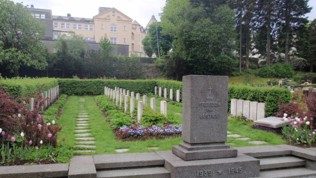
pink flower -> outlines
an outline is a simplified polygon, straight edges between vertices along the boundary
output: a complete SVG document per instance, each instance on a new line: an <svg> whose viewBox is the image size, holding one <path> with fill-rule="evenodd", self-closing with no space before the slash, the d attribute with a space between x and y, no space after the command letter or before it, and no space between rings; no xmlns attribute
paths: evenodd
<svg viewBox="0 0 316 178"><path fill-rule="evenodd" d="M32 145L32 140L30 140L29 143L29 145Z"/></svg>
<svg viewBox="0 0 316 178"><path fill-rule="evenodd" d="M42 129L42 125L41 124L37 124L39 125L37 126L40 131Z"/></svg>
<svg viewBox="0 0 316 178"><path fill-rule="evenodd" d="M2 134L3 137L5 135L5 131L2 131L1 135Z"/></svg>
<svg viewBox="0 0 316 178"><path fill-rule="evenodd" d="M39 113L36 118L36 119L39 123L42 119L42 117Z"/></svg>
<svg viewBox="0 0 316 178"><path fill-rule="evenodd" d="M53 137L52 136L51 132L50 134L49 132L47 136L49 137L47 138L49 138Z"/></svg>
<svg viewBox="0 0 316 178"><path fill-rule="evenodd" d="M16 141L15 137L11 137L11 142L15 142Z"/></svg>
<svg viewBox="0 0 316 178"><path fill-rule="evenodd" d="M40 148L37 146L35 146L35 149L38 150Z"/></svg>
<svg viewBox="0 0 316 178"><path fill-rule="evenodd" d="M312 134L308 134L308 137L311 138L312 138Z"/></svg>

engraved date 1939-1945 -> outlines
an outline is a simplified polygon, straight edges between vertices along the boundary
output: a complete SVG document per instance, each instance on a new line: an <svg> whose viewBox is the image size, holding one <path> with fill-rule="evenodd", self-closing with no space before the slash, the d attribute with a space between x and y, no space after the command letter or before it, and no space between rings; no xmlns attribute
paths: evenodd
<svg viewBox="0 0 316 178"><path fill-rule="evenodd" d="M235 168L229 168L226 170L200 170L196 171L196 176L199 177L206 177L219 176L225 173L226 171L229 174L241 174L242 172L242 167L237 167Z"/></svg>

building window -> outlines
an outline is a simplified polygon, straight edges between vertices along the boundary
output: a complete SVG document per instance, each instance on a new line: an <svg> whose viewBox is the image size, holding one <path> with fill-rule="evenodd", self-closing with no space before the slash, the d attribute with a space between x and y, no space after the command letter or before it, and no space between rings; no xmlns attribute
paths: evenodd
<svg viewBox="0 0 316 178"><path fill-rule="evenodd" d="M40 14L35 13L37 14L34 15L36 16L34 17L39 19L40 18Z"/></svg>
<svg viewBox="0 0 316 178"><path fill-rule="evenodd" d="M46 19L46 15L45 14L41 14L40 17L42 19Z"/></svg>
<svg viewBox="0 0 316 178"><path fill-rule="evenodd" d="M112 32L116 32L117 30L117 28L115 24L112 24L110 30Z"/></svg>
<svg viewBox="0 0 316 178"><path fill-rule="evenodd" d="M61 29L64 29L65 27L65 23L61 23Z"/></svg>
<svg viewBox="0 0 316 178"><path fill-rule="evenodd" d="M117 44L117 40L116 37L111 37L110 40L111 44Z"/></svg>
<svg viewBox="0 0 316 178"><path fill-rule="evenodd" d="M124 38L124 44L128 43L127 42L126 38Z"/></svg>
<svg viewBox="0 0 316 178"><path fill-rule="evenodd" d="M124 25L124 31L126 31L126 25Z"/></svg>
<svg viewBox="0 0 316 178"><path fill-rule="evenodd" d="M82 28L81 25L82 24L77 24L77 29L81 30L80 29Z"/></svg>
<svg viewBox="0 0 316 178"><path fill-rule="evenodd" d="M131 46L132 50L133 52L134 50L134 44L133 42Z"/></svg>
<svg viewBox="0 0 316 178"><path fill-rule="evenodd" d="M101 24L101 30L105 29L104 28L103 24Z"/></svg>
<svg viewBox="0 0 316 178"><path fill-rule="evenodd" d="M134 39L134 33L132 31L131 37L133 41Z"/></svg>
<svg viewBox="0 0 316 178"><path fill-rule="evenodd" d="M54 28L58 28L58 22L54 22Z"/></svg>
<svg viewBox="0 0 316 178"><path fill-rule="evenodd" d="M86 23L85 28L85 30L88 30L88 25Z"/></svg>
<svg viewBox="0 0 316 178"><path fill-rule="evenodd" d="M88 25L88 28L91 32L93 29L93 25Z"/></svg>
<svg viewBox="0 0 316 178"><path fill-rule="evenodd" d="M77 29L77 24L73 24L73 29Z"/></svg>
<svg viewBox="0 0 316 178"><path fill-rule="evenodd" d="M70 29L70 24L68 23L66 23L66 29Z"/></svg>

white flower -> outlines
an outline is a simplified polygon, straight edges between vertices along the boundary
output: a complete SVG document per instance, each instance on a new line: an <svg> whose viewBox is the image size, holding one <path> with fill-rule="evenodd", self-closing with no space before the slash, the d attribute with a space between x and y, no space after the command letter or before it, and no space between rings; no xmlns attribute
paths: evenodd
<svg viewBox="0 0 316 178"><path fill-rule="evenodd" d="M289 114L284 113L284 117L285 119L288 115Z"/></svg>
<svg viewBox="0 0 316 178"><path fill-rule="evenodd" d="M52 123L47 123L48 126L52 125L50 124Z"/></svg>
<svg viewBox="0 0 316 178"><path fill-rule="evenodd" d="M303 119L305 122L307 119L306 115Z"/></svg>
<svg viewBox="0 0 316 178"><path fill-rule="evenodd" d="M19 119L21 116L20 112L18 115Z"/></svg>
<svg viewBox="0 0 316 178"><path fill-rule="evenodd" d="M293 124L296 125L297 125L297 122L295 120Z"/></svg>
<svg viewBox="0 0 316 178"><path fill-rule="evenodd" d="M55 124L55 120L52 120L52 124L54 125Z"/></svg>
<svg viewBox="0 0 316 178"><path fill-rule="evenodd" d="M295 117L296 122L297 121L299 121L301 120L297 117Z"/></svg>
<svg viewBox="0 0 316 178"><path fill-rule="evenodd" d="M43 144L43 142L44 141L40 140L40 144Z"/></svg>
<svg viewBox="0 0 316 178"><path fill-rule="evenodd" d="M311 133L315 135L315 132L313 132Z"/></svg>
<svg viewBox="0 0 316 178"><path fill-rule="evenodd" d="M0 133L2 133L2 128L0 128Z"/></svg>
<svg viewBox="0 0 316 178"><path fill-rule="evenodd" d="M20 136L21 134L21 137L24 137L25 136L24 132L21 132Z"/></svg>
<svg viewBox="0 0 316 178"><path fill-rule="evenodd" d="M306 125L310 125L310 121L308 121L307 120Z"/></svg>

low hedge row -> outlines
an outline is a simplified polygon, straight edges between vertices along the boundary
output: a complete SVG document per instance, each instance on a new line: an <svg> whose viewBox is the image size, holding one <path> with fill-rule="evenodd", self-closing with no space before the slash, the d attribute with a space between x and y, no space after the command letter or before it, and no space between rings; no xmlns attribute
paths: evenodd
<svg viewBox="0 0 316 178"><path fill-rule="evenodd" d="M118 87L122 88L142 94L153 93L154 88L156 84L157 83L153 80L111 80L91 79L87 80L73 79L60 79L59 82L62 94L73 95L99 95L103 94L104 90L104 86L106 86L111 88Z"/></svg>
<svg viewBox="0 0 316 178"><path fill-rule="evenodd" d="M5 79L1 79L0 77L0 89L4 89L7 92L16 97L24 97L28 96L33 93L38 91L40 88L42 92L54 87L58 85L58 80L54 78L19 78Z"/></svg>

